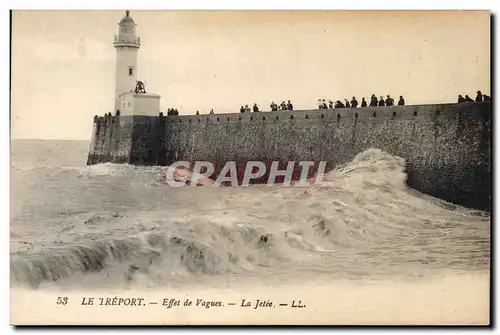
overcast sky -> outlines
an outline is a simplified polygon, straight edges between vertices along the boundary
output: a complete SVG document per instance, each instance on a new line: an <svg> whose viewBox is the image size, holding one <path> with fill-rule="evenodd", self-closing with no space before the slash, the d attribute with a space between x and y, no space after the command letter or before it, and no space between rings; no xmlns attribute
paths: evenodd
<svg viewBox="0 0 500 335"><path fill-rule="evenodd" d="M321 11L307 12L155 11L131 11L142 43L139 53L138 79L146 82L147 91L161 94L161 109L177 108L181 114L206 113L212 108L218 113L237 112L242 104L258 103L262 109L268 110L270 101L292 100L296 109L314 109L318 98L335 99L390 94L396 98L403 93L408 104L455 102L457 94L469 94L473 99L477 88L490 95L490 18L488 12L329 12ZM90 139L93 115L113 112L116 51L112 44L114 35L118 33L117 23L124 15L124 11L14 11L12 27L12 138Z"/></svg>

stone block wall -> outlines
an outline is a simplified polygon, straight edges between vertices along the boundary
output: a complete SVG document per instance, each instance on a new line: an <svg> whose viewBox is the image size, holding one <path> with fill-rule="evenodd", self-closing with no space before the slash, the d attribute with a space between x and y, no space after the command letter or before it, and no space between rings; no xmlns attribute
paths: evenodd
<svg viewBox="0 0 500 335"><path fill-rule="evenodd" d="M88 164L105 162L126 163L141 165L168 165L178 161L209 161L215 165L216 175L227 161L236 161L240 182L247 161L263 161L269 167L272 161L280 161L279 168L284 170L289 161L297 161L294 178L300 177L299 161L326 161L328 170L351 160L357 154L369 148L377 148L406 159L408 184L418 190L466 206L489 210L491 189L490 139L491 103L469 103L464 104L448 104L355 108L332 110L285 111L242 114L190 115L159 117L141 117L135 116L100 118L94 120L93 136ZM267 173L256 182L266 182L268 177ZM310 171L310 177L315 173L316 164Z"/></svg>

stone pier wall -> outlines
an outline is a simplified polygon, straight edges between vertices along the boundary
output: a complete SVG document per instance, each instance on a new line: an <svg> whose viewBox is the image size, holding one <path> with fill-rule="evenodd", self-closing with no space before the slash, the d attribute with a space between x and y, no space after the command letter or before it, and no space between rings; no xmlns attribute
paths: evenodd
<svg viewBox="0 0 500 335"><path fill-rule="evenodd" d="M126 163L141 165L169 165L176 161L208 161L214 163L217 174L227 161L236 161L240 180L246 161L261 161L269 165L274 161L280 161L280 169L284 169L289 161L327 161L327 170L351 160L357 154L369 148L378 148L392 154L405 158L407 164L408 184L418 190L469 207L490 210L491 136L491 103L468 103L464 104L451 104L400 106L329 110L287 111L239 114L191 115L160 117L143 117L135 116L94 118L94 134L87 164L107 162ZM297 170L294 176L299 177L301 170ZM267 181L267 173L260 180Z"/></svg>

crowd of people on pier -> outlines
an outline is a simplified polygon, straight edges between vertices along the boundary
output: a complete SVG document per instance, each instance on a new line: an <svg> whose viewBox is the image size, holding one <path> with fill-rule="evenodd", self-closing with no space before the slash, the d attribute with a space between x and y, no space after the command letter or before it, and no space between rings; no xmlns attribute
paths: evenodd
<svg viewBox="0 0 500 335"><path fill-rule="evenodd" d="M318 99L318 109L357 108L359 104L354 96L351 101L344 99L345 103L342 103L339 99L335 103L329 99L327 104L326 99ZM392 106L395 104L394 99L389 95L384 99L382 95L379 100L374 93L371 97L369 105L363 96L360 107ZM270 111L293 111L294 107L290 99L286 101L288 102L283 101L278 105L273 101L270 105ZM261 111L256 103L254 103L251 109L248 104L240 106L240 113L246 113L259 112ZM399 96L398 106L405 105L405 101L403 96ZM214 114L212 109L210 114ZM199 115L198 110L195 115Z"/></svg>
<svg viewBox="0 0 500 335"><path fill-rule="evenodd" d="M351 108L357 108L359 104L356 98L353 95L352 100L344 99L345 103L338 100L334 103L332 100L328 100L328 104L325 99L318 99L318 109L328 109ZM364 96L362 98L360 107L367 107L392 106L396 105L394 99L388 94L385 99L382 95L379 100L374 93L371 95L369 106ZM405 105L405 101L402 95L401 95L397 104L400 106Z"/></svg>
<svg viewBox="0 0 500 335"><path fill-rule="evenodd" d="M369 102L362 96L360 104L354 95L350 101L344 98L344 102L337 100L335 101L323 99L318 99L318 109L324 109L329 110L345 108L372 107L395 106L393 105L401 106L405 106L405 99L401 94L396 105L395 101L390 95L386 95L386 97L381 96L379 98L374 94L372 94ZM463 95L458 95L458 103L489 102L491 101L491 97L478 90L475 100L471 99L469 95L461 96ZM270 111L294 111L294 106L290 100L283 100L278 106L274 101L270 103ZM239 113L256 113L261 111L256 102L251 108L248 104L240 106ZM167 111L167 115L179 115L178 109L170 108ZM212 108L208 114L216 114ZM200 111L196 111L196 115L200 115Z"/></svg>
<svg viewBox="0 0 500 335"><path fill-rule="evenodd" d="M169 108L168 110L167 108L167 116L179 115L179 114L178 110L173 108Z"/></svg>
<svg viewBox="0 0 500 335"><path fill-rule="evenodd" d="M294 107L290 100L287 101L289 102L282 101L280 105L277 105L273 100L270 105L270 110L273 111L293 111L294 109Z"/></svg>
<svg viewBox="0 0 500 335"><path fill-rule="evenodd" d="M254 112L260 112L260 110L256 103L255 102L251 110L247 103L247 105L243 106L243 104L240 108L240 113L249 113L253 111Z"/></svg>
<svg viewBox="0 0 500 335"><path fill-rule="evenodd" d="M462 103L481 102L489 102L491 101L491 97L485 94L484 94L479 90L475 93L477 94L475 100L473 100L468 96L470 95L465 95L465 97L461 95L458 95L458 103Z"/></svg>
<svg viewBox="0 0 500 335"><path fill-rule="evenodd" d="M289 99L288 102L282 101L280 105L277 105L273 100L270 105L270 111L293 111L294 109L293 105ZM240 113L244 113L259 112L261 111L256 103L254 103L251 109L248 104L240 107Z"/></svg>

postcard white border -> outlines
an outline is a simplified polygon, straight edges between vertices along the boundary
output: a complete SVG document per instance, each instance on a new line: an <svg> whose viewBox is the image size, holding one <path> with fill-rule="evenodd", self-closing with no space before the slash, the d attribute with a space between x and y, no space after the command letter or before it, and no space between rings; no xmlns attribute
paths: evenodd
<svg viewBox="0 0 500 335"><path fill-rule="evenodd" d="M0 89L3 121L0 128L3 149L0 154L0 174L2 189L0 203L2 207L0 212L3 217L2 224L4 241L0 245L4 249L1 255L2 266L3 270L0 275L2 287L4 291L3 297L9 296L9 270L10 240L9 217L10 205L9 201L10 139L9 94L9 75L10 71L9 62L10 53L9 48L10 31L9 22L9 9L163 9L375 9L473 9L490 10L498 15L500 1L486 0L464 1L465 0L445 1L428 0L408 1L384 0L375 1L365 0L353 0L342 2L311 0L304 1L290 0L286 1L252 0L235 1L213 0L209 2L200 0L186 0L174 2L125 0L105 3L101 0L72 1L52 0L47 0L43 2L32 0L21 0L19 1L2 1L0 15L1 28L0 36L2 48L0 54L1 65L0 69L1 73ZM8 333L14 333L13 328L9 326L9 300L4 298L1 306L2 328ZM59 334L64 334L72 332L83 333L86 329L60 331ZM37 330L43 334L52 334L53 329ZM415 328L412 332L419 332L440 331L433 329L416 330ZM110 331L102 330L92 330L92 332L99 334ZM498 86L492 94L494 100L498 95ZM260 333L272 330L257 329L251 331ZM497 136L494 137L494 146L498 145ZM137 332L145 333L146 329L136 329ZM498 35L496 35L494 43L498 45ZM348 330L337 330L346 334ZM497 165L496 158L494 154L495 160L492 164ZM360 329L359 331L368 331L368 329ZM178 331L173 328L167 331ZM217 330L210 330L210 332L217 332ZM307 332L312 332L312 330L303 330ZM194 330L183 330L190 332Z"/></svg>

